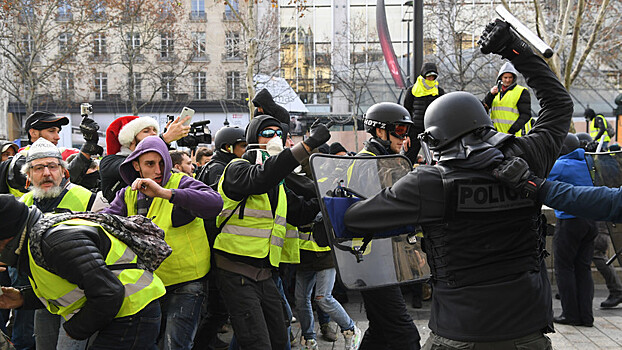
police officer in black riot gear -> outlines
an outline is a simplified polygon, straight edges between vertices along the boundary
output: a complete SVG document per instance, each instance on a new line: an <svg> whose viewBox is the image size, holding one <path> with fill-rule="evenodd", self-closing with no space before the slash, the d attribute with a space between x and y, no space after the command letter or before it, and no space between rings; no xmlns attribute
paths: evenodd
<svg viewBox="0 0 622 350"><path fill-rule="evenodd" d="M363 350L378 349L400 349L409 350L420 349L420 337L411 317L408 313L402 293L398 285L361 291L365 305L366 313L370 325L366 331L359 349ZM357 155L370 157L384 155L399 154L412 124L409 111L399 104L388 102L373 104L367 111L364 118L365 130L373 136L365 143L365 148ZM348 179L348 186L352 188L352 183L364 179L368 172L378 172L378 168L369 169L354 162L352 169L353 176Z"/></svg>
<svg viewBox="0 0 622 350"><path fill-rule="evenodd" d="M527 136L520 138L496 132L481 103L475 96L465 92L450 93L439 98L430 105L424 117L425 132L420 137L430 150L426 156L438 162L436 166L420 166L374 197L355 203L345 214L345 226L354 233L371 233L412 225L421 225L425 239L425 249L431 270L434 291L429 326L432 332L423 349L440 349L466 347L473 349L515 349L528 344L530 349L551 349L550 339L543 334L553 330L553 319L551 290L544 261L544 229L540 203L525 198L503 185L491 175L491 170L507 157L518 156L525 160L533 172L542 178L548 174L557 157L568 130L573 110L573 103L567 91L544 61L510 30L506 22L498 20L487 26L480 41L482 53L496 53L511 61L535 92L541 106L538 120Z"/></svg>

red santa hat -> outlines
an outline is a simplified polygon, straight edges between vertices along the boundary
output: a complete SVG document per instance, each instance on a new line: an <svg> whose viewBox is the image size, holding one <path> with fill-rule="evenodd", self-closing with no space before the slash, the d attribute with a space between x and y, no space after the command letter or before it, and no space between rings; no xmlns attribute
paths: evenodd
<svg viewBox="0 0 622 350"><path fill-rule="evenodd" d="M107 154L117 154L121 149L121 147L129 148L136 135L142 130L147 127L154 127L157 133L159 130L159 126L156 120L150 117L124 116L116 119L110 124L106 131L106 136Z"/></svg>

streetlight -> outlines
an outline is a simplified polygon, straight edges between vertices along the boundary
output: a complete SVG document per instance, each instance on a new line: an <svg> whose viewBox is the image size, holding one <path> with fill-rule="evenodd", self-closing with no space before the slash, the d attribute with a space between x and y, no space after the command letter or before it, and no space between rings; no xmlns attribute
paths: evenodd
<svg viewBox="0 0 622 350"><path fill-rule="evenodd" d="M413 20L413 0L408 0L403 4L408 7L401 21L407 23L407 63L406 61L407 69L407 74L408 84L412 83L411 82L410 69L411 69L410 64L410 24Z"/></svg>

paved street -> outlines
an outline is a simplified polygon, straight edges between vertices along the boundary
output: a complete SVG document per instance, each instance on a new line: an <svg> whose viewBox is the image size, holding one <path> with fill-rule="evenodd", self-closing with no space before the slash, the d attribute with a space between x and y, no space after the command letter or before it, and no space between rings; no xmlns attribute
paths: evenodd
<svg viewBox="0 0 622 350"><path fill-rule="evenodd" d="M622 305L613 309L601 309L599 305L608 295L605 285L596 285L595 289L594 308L595 322L592 328L559 325L555 324L556 332L550 335L555 350L561 350L578 349L582 350L597 349L622 349ZM343 306L363 331L368 327L360 294L355 292L349 292L350 301ZM423 309L414 309L410 307L410 295L405 296L411 314L416 323L422 338L422 346L430 331L427 326L430 310L430 302L423 302ZM344 349L344 344L342 335L336 343L324 342L318 334L318 342L321 350L336 349ZM554 300L554 311L556 316L561 313L560 300ZM298 340L300 336L299 323L293 323L293 330ZM316 324L316 331L319 335L319 325ZM298 349L301 347L297 346L292 349ZM330 323L336 328L336 324Z"/></svg>

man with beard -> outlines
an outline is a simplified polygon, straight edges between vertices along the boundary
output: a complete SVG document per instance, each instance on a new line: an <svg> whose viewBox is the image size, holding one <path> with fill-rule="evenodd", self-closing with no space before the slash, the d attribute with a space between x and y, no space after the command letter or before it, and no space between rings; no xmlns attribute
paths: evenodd
<svg viewBox="0 0 622 350"><path fill-rule="evenodd" d="M44 138L40 138L30 146L26 162L21 171L27 178L27 183L31 183L30 191L21 197L21 201L30 206L34 205L44 213L67 211L81 212L86 211L99 211L106 207L107 203L91 191L81 186L69 182L68 177L67 163L63 161L61 151L53 144ZM64 322L59 315L52 314L46 308L34 311L34 328L36 347L41 350L85 346L87 340L76 340L69 337L62 326ZM28 314L33 311L25 310Z"/></svg>

